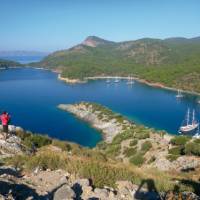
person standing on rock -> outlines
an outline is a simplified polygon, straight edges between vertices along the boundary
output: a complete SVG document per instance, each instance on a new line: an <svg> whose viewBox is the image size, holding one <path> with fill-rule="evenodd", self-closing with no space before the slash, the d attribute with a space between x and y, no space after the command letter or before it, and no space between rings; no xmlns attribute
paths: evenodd
<svg viewBox="0 0 200 200"><path fill-rule="evenodd" d="M9 114L5 111L0 115L0 119L2 123L3 128L3 132L6 134L5 138L7 138L8 130L8 125L10 121L11 118Z"/></svg>

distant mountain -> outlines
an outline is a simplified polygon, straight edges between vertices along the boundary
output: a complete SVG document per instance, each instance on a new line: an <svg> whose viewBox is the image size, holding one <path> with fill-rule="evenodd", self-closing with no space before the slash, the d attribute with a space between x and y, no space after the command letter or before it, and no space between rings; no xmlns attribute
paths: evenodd
<svg viewBox="0 0 200 200"><path fill-rule="evenodd" d="M110 44L114 44L116 43L111 41L105 40L104 39L94 36L90 36L86 38L82 43L84 45L92 47L96 47L102 45Z"/></svg>
<svg viewBox="0 0 200 200"><path fill-rule="evenodd" d="M60 69L62 72L62 76L73 78L83 78L88 76L105 75L128 75L132 74L141 78L143 78L151 82L158 82L171 87L176 87L184 89L199 91L200 93L200 37L193 38L189 39L185 38L168 38L163 40L159 39L145 38L133 41L117 42L108 41L95 36L89 36L80 44L69 49L55 52L46 57L38 64L44 67L56 69Z"/></svg>
<svg viewBox="0 0 200 200"><path fill-rule="evenodd" d="M17 56L46 56L50 53L45 52L31 51L0 51L0 57L4 57Z"/></svg>

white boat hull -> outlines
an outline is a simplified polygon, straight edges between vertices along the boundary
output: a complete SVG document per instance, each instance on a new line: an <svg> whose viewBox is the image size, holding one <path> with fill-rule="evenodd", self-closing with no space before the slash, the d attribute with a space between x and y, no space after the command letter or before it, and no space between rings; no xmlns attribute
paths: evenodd
<svg viewBox="0 0 200 200"><path fill-rule="evenodd" d="M199 125L198 123L194 124L193 124L185 126L180 127L180 132L183 133L189 133L197 129Z"/></svg>

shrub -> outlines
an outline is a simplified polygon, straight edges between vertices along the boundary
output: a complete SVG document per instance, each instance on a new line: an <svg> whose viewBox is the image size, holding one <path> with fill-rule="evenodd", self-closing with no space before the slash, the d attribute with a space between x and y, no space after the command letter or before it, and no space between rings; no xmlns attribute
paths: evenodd
<svg viewBox="0 0 200 200"><path fill-rule="evenodd" d="M150 134L147 132L137 132L134 136L135 138L140 139L145 139L150 137Z"/></svg>
<svg viewBox="0 0 200 200"><path fill-rule="evenodd" d="M145 141L141 146L141 150L145 153L148 151L152 148L152 145L150 141Z"/></svg>
<svg viewBox="0 0 200 200"><path fill-rule="evenodd" d="M106 150L106 149L108 145L105 141L102 141L98 143L96 147L101 150Z"/></svg>
<svg viewBox="0 0 200 200"><path fill-rule="evenodd" d="M168 153L174 155L184 155L184 148L180 146L176 146L178 147L174 147L168 150Z"/></svg>
<svg viewBox="0 0 200 200"><path fill-rule="evenodd" d="M140 153L138 153L136 154L129 159L130 163L131 163L137 166L141 166L144 162L145 160L142 154Z"/></svg>
<svg viewBox="0 0 200 200"><path fill-rule="evenodd" d="M104 164L96 162L90 162L86 163L81 163L79 167L78 168L78 174L82 177L90 177L93 181L94 186L96 187L100 187L100 188L106 185L107 186L116 188L115 187L117 186L115 184L117 180L128 180L133 181L134 177L135 179L135 174L126 169L122 167L117 167L111 166Z"/></svg>
<svg viewBox="0 0 200 200"><path fill-rule="evenodd" d="M33 134L31 132L27 131L26 132L22 130L18 130L20 131L16 131L16 136L20 137L21 139L22 140L23 140L27 137L29 137Z"/></svg>
<svg viewBox="0 0 200 200"><path fill-rule="evenodd" d="M196 139L195 138L194 143L200 144L200 139Z"/></svg>
<svg viewBox="0 0 200 200"><path fill-rule="evenodd" d="M190 142L186 144L185 147L185 153L189 155L193 155L200 156L200 143L192 142Z"/></svg>
<svg viewBox="0 0 200 200"><path fill-rule="evenodd" d="M131 138L133 138L133 132L131 130L127 130L123 132L122 133L115 136L112 142L114 144L119 144L124 140Z"/></svg>
<svg viewBox="0 0 200 200"><path fill-rule="evenodd" d="M130 146L134 146L137 145L138 141L139 140L135 139L131 141L130 142Z"/></svg>
<svg viewBox="0 0 200 200"><path fill-rule="evenodd" d="M12 165L13 167L22 169L25 164L30 158L28 156L22 155L17 155L14 157L8 158L8 160L6 160L6 162L8 165Z"/></svg>
<svg viewBox="0 0 200 200"><path fill-rule="evenodd" d="M148 164L150 164L156 160L156 158L157 157L153 156L149 159Z"/></svg>
<svg viewBox="0 0 200 200"><path fill-rule="evenodd" d="M121 144L110 144L106 150L106 154L113 156L117 156L120 152L121 148Z"/></svg>
<svg viewBox="0 0 200 200"><path fill-rule="evenodd" d="M170 144L177 145L185 145L191 138L187 136L174 136L176 137L172 138L170 142L172 143Z"/></svg>
<svg viewBox="0 0 200 200"><path fill-rule="evenodd" d="M26 137L25 138L23 142L24 145L30 148L32 148L34 146L37 148L39 148L46 145L51 144L52 140L49 137L36 134L31 134L33 135L30 135Z"/></svg>
<svg viewBox="0 0 200 200"><path fill-rule="evenodd" d="M176 155L170 154L169 156L168 154L166 158L170 161L171 161L171 162L176 160L179 156L180 155Z"/></svg>
<svg viewBox="0 0 200 200"><path fill-rule="evenodd" d="M53 170L60 169L64 169L66 167L67 161L66 157L62 155L58 154L60 153L49 151L51 152L46 151L48 152L43 152L37 155L33 156L27 161L26 166L29 169L35 169L37 167L44 169L49 169Z"/></svg>
<svg viewBox="0 0 200 200"><path fill-rule="evenodd" d="M57 140L53 140L52 143L52 145L56 146L63 150L64 151L71 151L72 149L71 145L68 143L63 141Z"/></svg>
<svg viewBox="0 0 200 200"><path fill-rule="evenodd" d="M126 148L123 153L126 157L128 157L132 156L137 152L137 148Z"/></svg>

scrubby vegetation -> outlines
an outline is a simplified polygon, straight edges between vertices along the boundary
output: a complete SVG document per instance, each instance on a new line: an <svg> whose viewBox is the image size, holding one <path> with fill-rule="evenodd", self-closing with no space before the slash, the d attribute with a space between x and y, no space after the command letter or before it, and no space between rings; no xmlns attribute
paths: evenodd
<svg viewBox="0 0 200 200"><path fill-rule="evenodd" d="M141 146L141 150L144 154L145 153L151 149L152 147L152 145L150 141L145 141Z"/></svg>
<svg viewBox="0 0 200 200"><path fill-rule="evenodd" d="M179 147L174 147L170 149L169 150L169 154L178 155L183 155L184 153L183 149L184 151L183 147L177 146Z"/></svg>
<svg viewBox="0 0 200 200"><path fill-rule="evenodd" d="M173 146L173 147L169 149L168 153L171 154L168 157L168 159L173 161L174 160L178 158L179 156L184 155L191 155L200 156L200 140L198 139L191 139L191 137L185 136L175 136L175 137L170 140L172 141L170 141Z"/></svg>
<svg viewBox="0 0 200 200"><path fill-rule="evenodd" d="M46 136L33 134L30 132L21 131L16 133L22 139L24 146L27 145L29 149L32 143L35 144L35 151L28 154L20 155L3 160L3 162L26 171L32 171L38 168L45 170L49 169L53 170L58 169L62 169L66 170L70 173L72 173L84 178L91 178L94 186L99 187L107 186L114 187L117 180L129 180L136 184L140 184L142 180L149 178L154 179L156 186L159 191L163 191L172 190L177 183L173 181L176 176L161 172L155 169L152 172L150 168L142 171L138 167L142 166L146 161L144 152L151 148L151 142L147 140L148 141L139 140L134 138L134 134L136 131L143 130L141 127L133 129L133 126L130 132L124 132L121 137L116 136L115 143L111 144L100 143L98 147L93 149L85 148L75 144L63 141L55 140ZM121 151L121 139L116 138L128 138L128 140L132 141L134 145L124 149L123 154L129 158L130 164L123 164L123 162L116 160L114 155L118 155ZM180 191L191 190L190 188L180 182L179 185ZM156 158L153 156L148 160L148 164L154 162ZM138 149L138 144L143 141L141 147L144 151ZM199 140L192 141L197 144L200 144ZM108 154L109 150L113 157ZM178 178L182 178L180 174ZM129 139L131 135L133 138ZM189 141L186 145L190 143ZM144 130L146 130L145 126Z"/></svg>
<svg viewBox="0 0 200 200"><path fill-rule="evenodd" d="M134 146L137 145L138 141L139 140L135 139L131 141L130 142L130 146Z"/></svg>
<svg viewBox="0 0 200 200"><path fill-rule="evenodd" d="M134 155L135 153L136 155L137 150L136 146L135 148L125 148L124 152L123 153L126 157L130 157Z"/></svg>
<svg viewBox="0 0 200 200"><path fill-rule="evenodd" d="M143 156L143 154L139 153L136 154L130 158L130 163L131 163L137 166L141 166L144 162L145 160Z"/></svg>
<svg viewBox="0 0 200 200"><path fill-rule="evenodd" d="M195 140L191 142L190 142L185 145L185 153L188 155L193 155L200 156L200 144L199 140Z"/></svg>
<svg viewBox="0 0 200 200"><path fill-rule="evenodd" d="M172 138L170 142L172 143L170 144L177 145L184 145L192 138L188 136L174 136L176 137Z"/></svg>
<svg viewBox="0 0 200 200"><path fill-rule="evenodd" d="M39 148L41 147L52 143L52 139L51 139L47 136L36 134L32 134L31 132L27 131L28 132L21 131L16 133L18 134L17 135L21 138L24 145L29 148Z"/></svg>

